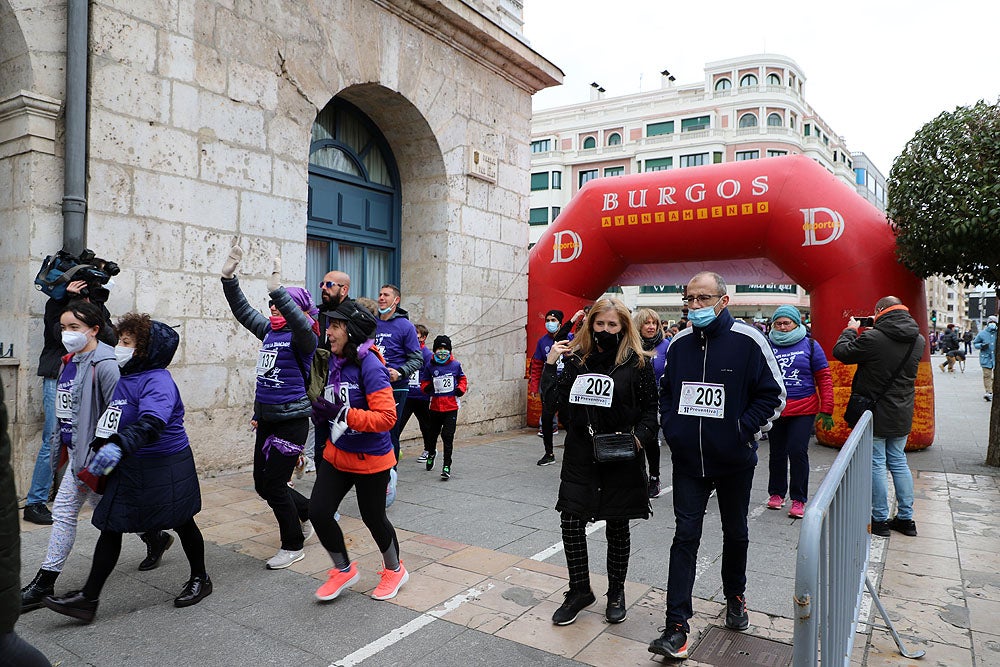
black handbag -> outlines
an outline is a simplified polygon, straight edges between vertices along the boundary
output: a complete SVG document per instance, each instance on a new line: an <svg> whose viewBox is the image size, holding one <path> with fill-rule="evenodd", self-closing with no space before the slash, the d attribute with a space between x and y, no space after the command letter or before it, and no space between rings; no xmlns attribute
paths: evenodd
<svg viewBox="0 0 1000 667"><path fill-rule="evenodd" d="M877 403L880 398L889 388L898 376L906 362L911 355L919 338L915 338L909 349L896 368L885 387L876 397L872 398L856 393L852 389L844 414L844 420L850 428L855 427L865 411L870 411L874 414Z"/></svg>
<svg viewBox="0 0 1000 667"><path fill-rule="evenodd" d="M619 432L606 434L595 434L591 427L590 431L593 442L595 460L599 463L609 463L629 461L634 460L637 454L635 437L630 433Z"/></svg>

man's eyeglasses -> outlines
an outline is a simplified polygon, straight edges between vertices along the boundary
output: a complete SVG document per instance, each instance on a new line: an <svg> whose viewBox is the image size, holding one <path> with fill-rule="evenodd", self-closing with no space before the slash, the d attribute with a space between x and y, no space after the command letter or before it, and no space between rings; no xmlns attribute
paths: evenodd
<svg viewBox="0 0 1000 667"><path fill-rule="evenodd" d="M703 294L684 297L681 300L690 305L697 302L700 303L708 303L714 299L721 299L724 295L714 295Z"/></svg>
<svg viewBox="0 0 1000 667"><path fill-rule="evenodd" d="M331 289L334 287L342 287L345 285L331 281L321 281L319 285L322 290L322 288Z"/></svg>

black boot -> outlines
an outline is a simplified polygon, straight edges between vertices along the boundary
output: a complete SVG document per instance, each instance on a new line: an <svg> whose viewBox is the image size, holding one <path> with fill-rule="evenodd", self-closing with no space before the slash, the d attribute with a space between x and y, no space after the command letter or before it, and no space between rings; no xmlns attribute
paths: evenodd
<svg viewBox="0 0 1000 667"><path fill-rule="evenodd" d="M80 591L74 591L62 596L47 596L42 603L50 609L57 612L80 620L87 624L91 623L95 617L98 604L98 599L90 600Z"/></svg>
<svg viewBox="0 0 1000 667"><path fill-rule="evenodd" d="M156 531L158 532L142 534L141 539L146 543L147 549L147 555L137 568L141 571L146 571L154 569L158 566L164 553L173 543L174 539L173 535L165 531Z"/></svg>
<svg viewBox="0 0 1000 667"><path fill-rule="evenodd" d="M608 600L606 610L606 618L608 623L615 624L623 622L626 618L627 612L623 585L609 585L609 589L607 595Z"/></svg>
<svg viewBox="0 0 1000 667"><path fill-rule="evenodd" d="M21 589L21 613L25 613L40 608L45 597L54 594L54 583L59 575L59 572L40 569L31 582Z"/></svg>

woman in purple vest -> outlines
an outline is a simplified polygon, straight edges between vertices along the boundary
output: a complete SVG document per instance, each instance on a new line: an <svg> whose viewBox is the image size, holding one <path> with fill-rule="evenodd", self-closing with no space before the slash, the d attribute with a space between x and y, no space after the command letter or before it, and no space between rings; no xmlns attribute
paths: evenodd
<svg viewBox="0 0 1000 667"><path fill-rule="evenodd" d="M308 437L311 404L306 393L306 383L313 354L318 344L318 325L312 314L318 313L309 292L302 288L280 286L280 259L274 258L274 269L268 282L270 318L263 316L248 303L234 275L243 251L234 245L222 271L222 282L225 295L236 320L263 342L257 360L254 413L257 423L253 473L256 493L271 507L278 522L281 545L276 555L266 562L267 569L283 569L304 558L303 543L312 534L307 498L287 485Z"/></svg>
<svg viewBox="0 0 1000 667"><path fill-rule="evenodd" d="M176 385L166 368L175 354L179 339L174 329L143 314L129 313L118 324L120 340L115 352L121 367L121 378L96 427L90 449L96 452L87 468L96 486L105 481L107 487L93 514L92 523L101 530L88 579L82 590L43 600L46 607L90 624L95 615L101 590L117 563L121 549L123 533L153 531L172 528L179 536L190 565L190 578L174 601L176 607L186 607L197 603L212 592L212 585L205 568L204 539L193 518L201 509L200 489L193 457L183 422L184 408Z"/></svg>

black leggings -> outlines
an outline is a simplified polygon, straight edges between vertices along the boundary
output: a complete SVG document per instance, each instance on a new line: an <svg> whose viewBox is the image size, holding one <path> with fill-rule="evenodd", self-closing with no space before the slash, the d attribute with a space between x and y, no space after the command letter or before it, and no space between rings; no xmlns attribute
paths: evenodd
<svg viewBox="0 0 1000 667"><path fill-rule="evenodd" d="M561 517L561 529L569 576L569 589L580 592L591 591L586 533L587 520L562 512ZM630 528L628 519L609 519L606 521L607 557L606 562L609 590L622 588L626 579L630 552Z"/></svg>
<svg viewBox="0 0 1000 667"><path fill-rule="evenodd" d="M457 421L457 410L444 412L429 410L430 419L431 439L427 450L432 453L436 452L436 443L439 433L443 444L443 465L451 467L452 461L453 444Z"/></svg>
<svg viewBox="0 0 1000 667"><path fill-rule="evenodd" d="M87 599L94 600L99 598L101 591L119 559L122 542L122 533L107 531L102 531L96 545L91 570L82 592ZM203 537L193 517L174 529L179 537L190 566L192 578L198 576L205 577L206 573Z"/></svg>
<svg viewBox="0 0 1000 667"><path fill-rule="evenodd" d="M317 476L309 503L310 518L320 542L327 551L333 553L348 554L343 533L334 517L343 499L353 486L356 490L357 502L362 519L383 554L393 546L397 555L399 548L395 531L386 514L385 502L389 473L389 469L372 474L349 473L337 469L324 458L317 462Z"/></svg>
<svg viewBox="0 0 1000 667"><path fill-rule="evenodd" d="M308 499L299 492L287 486L298 460L298 455L283 455L272 448L266 459L262 449L265 440L272 435L304 447L308 436L308 417L304 417L276 422L259 420L255 443L253 476L256 492L271 508L278 523L282 550L297 551L303 548L304 537L300 523L309 517Z"/></svg>

